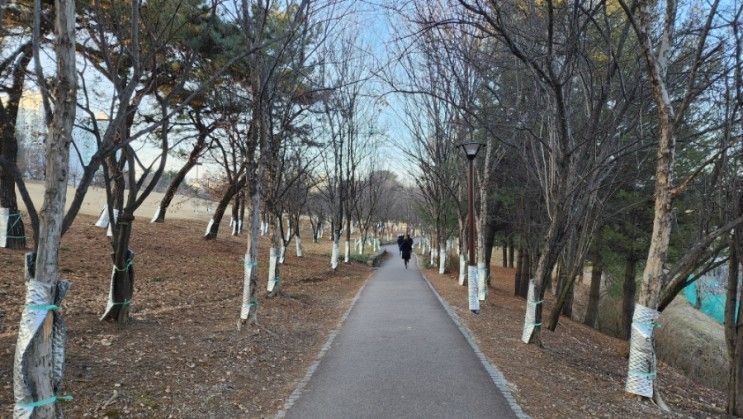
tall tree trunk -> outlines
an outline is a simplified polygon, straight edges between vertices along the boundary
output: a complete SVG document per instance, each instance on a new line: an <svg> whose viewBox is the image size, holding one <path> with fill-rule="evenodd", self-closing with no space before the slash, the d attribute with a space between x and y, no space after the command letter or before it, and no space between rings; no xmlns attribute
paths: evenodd
<svg viewBox="0 0 743 419"><path fill-rule="evenodd" d="M21 53L13 69L12 77L13 81L11 86L6 93L7 99L4 106L0 106L0 120L2 124L0 131L0 156L9 164L17 164L18 144L16 134L16 123L19 105L27 72L27 68L32 56L32 44L29 42L23 45ZM18 209L15 185L15 177L13 171L5 168L0 164L0 229L0 246L12 249L22 249L26 247L25 229L21 214Z"/></svg>
<svg viewBox="0 0 743 419"><path fill-rule="evenodd" d="M542 317L544 294L544 285L551 275L560 249L557 249L559 234L559 229L562 222L562 216L559 209L553 213L553 217L545 235L534 275L530 280L527 295L527 304L522 335L522 342L541 346L541 335Z"/></svg>
<svg viewBox="0 0 743 419"><path fill-rule="evenodd" d="M514 252L515 254L514 240L513 235L509 235L509 246L508 263L508 267L510 268L514 268Z"/></svg>
<svg viewBox="0 0 743 419"><path fill-rule="evenodd" d="M727 412L731 415L738 417L743 416L743 319L740 312L739 301L743 301L743 287L739 286L740 260L740 235L736 230L730 241L730 257L728 263L728 279L725 309L725 333L729 363L728 400Z"/></svg>
<svg viewBox="0 0 743 419"><path fill-rule="evenodd" d="M27 274L25 305L21 317L15 357L14 374L15 405L14 416L50 418L61 416L61 409L56 401L64 397L61 392L64 367L64 350L65 336L63 320L56 310L59 306L68 286L67 281L59 281L59 251L63 225L72 127L75 121L77 80L75 49L75 0L56 0L55 27L56 31L55 48L56 65L55 104L45 147L46 166L44 203L41 211L37 253L27 255L27 267L34 266L33 272ZM34 8L35 24L40 20L41 9ZM37 406L40 402L49 400L53 402Z"/></svg>
<svg viewBox="0 0 743 419"><path fill-rule="evenodd" d="M247 200L245 191L241 191L239 194L240 198L240 209L238 215L238 235L241 234L244 227L245 214L246 210Z"/></svg>
<svg viewBox="0 0 743 419"><path fill-rule="evenodd" d="M296 224L295 240L295 244L296 256L300 258L304 256L304 249L301 234L301 218L300 220L301 215L296 217L295 225Z"/></svg>
<svg viewBox="0 0 743 419"><path fill-rule="evenodd" d="M279 294L281 290L281 281L279 267L280 252L284 245L281 235L278 217L282 215L272 217L269 223L269 232L271 240L271 245L269 253L269 268L267 284L267 289L269 296L274 296Z"/></svg>
<svg viewBox="0 0 743 419"><path fill-rule="evenodd" d="M165 221L165 214L177 191L191 169L197 165L199 157L206 146L206 136L202 136L200 135L186 162L179 170L172 180L165 193L151 222L154 223L161 223Z"/></svg>
<svg viewBox="0 0 743 419"><path fill-rule="evenodd" d="M232 199L238 192L238 191L244 187L246 180L245 176L241 176L237 182L230 185L225 192L223 196L220 200L208 225L204 236L204 240L211 240L216 239L221 221L224 215L225 210L230 203Z"/></svg>
<svg viewBox="0 0 743 419"><path fill-rule="evenodd" d="M126 325L129 319L129 310L133 296L134 288L134 276L133 261L134 255L129 246L134 218L132 214L125 210L120 213L117 220L113 243L114 243L114 251L112 255L113 263L110 291L106 309L101 318L103 320L115 322L122 326Z"/></svg>
<svg viewBox="0 0 743 419"><path fill-rule="evenodd" d="M483 258L485 278L485 285L489 288L493 287L492 286L491 282L492 278L491 271L492 251L494 244L495 240L496 226L494 222L486 223L486 229L482 232L484 241L484 251Z"/></svg>
<svg viewBox="0 0 743 419"><path fill-rule="evenodd" d="M527 249L523 250L524 255L523 264L521 272L521 277L520 290L519 294L522 298L526 299L528 295L529 284L531 280L533 271L532 258Z"/></svg>
<svg viewBox="0 0 743 419"><path fill-rule="evenodd" d="M467 235L466 221L460 217L459 222L459 229L460 239L458 243L459 257L459 267L458 284L461 286L467 285L467 240Z"/></svg>
<svg viewBox="0 0 743 419"><path fill-rule="evenodd" d="M260 235L261 221L260 211L261 207L261 201L260 186L254 176L250 182L249 192L250 196L249 205L250 225L247 236L247 246L244 261L244 278L241 310L237 325L238 331L247 322L257 323L257 309L258 305L257 294L257 277L258 239Z"/></svg>
<svg viewBox="0 0 743 419"><path fill-rule="evenodd" d="M634 310L635 297L636 293L636 277L637 259L633 254L625 261L625 268L622 291L622 309L621 318L622 338L629 339L630 337L632 318Z"/></svg>
<svg viewBox="0 0 743 419"><path fill-rule="evenodd" d="M556 280L556 287L553 287L554 294L557 298L557 296L564 287L567 280L567 270L562 257L557 263L555 276Z"/></svg>
<svg viewBox="0 0 743 419"><path fill-rule="evenodd" d="M438 246L438 254L439 270L439 274L443 274L446 272L448 255L446 249L446 241L443 235L439 235Z"/></svg>
<svg viewBox="0 0 743 419"><path fill-rule="evenodd" d="M743 286L739 286L740 263L743 250L743 236L737 227L733 233L730 249L728 284L728 292L725 310L725 331L730 363L729 369L728 400L728 414L740 417L743 416L743 318L739 304L743 304ZM735 37L735 73L736 98L739 103L743 103L743 60L743 40L741 36L739 26L733 24L733 33ZM738 203L738 212L739 216L743 211L743 194L741 194ZM743 128L743 121L739 122Z"/></svg>
<svg viewBox="0 0 743 419"><path fill-rule="evenodd" d="M583 323L595 329L597 319L600 300L600 295L601 283L603 272L601 253L596 250L593 255L592 265L591 278L588 302L585 318Z"/></svg>
<svg viewBox="0 0 743 419"><path fill-rule="evenodd" d="M345 229L345 234L344 257L344 262L349 264L350 260L350 256L351 250L350 251L351 231L351 224L350 211L346 210ZM350 205L349 203L345 205Z"/></svg>
<svg viewBox="0 0 743 419"><path fill-rule="evenodd" d="M574 284L578 274L578 270L582 270L583 265L582 261L569 268L565 266L561 260L558 270L558 290L557 297L550 313L548 321L548 329L554 331L558 323L561 314L570 317L572 313L572 302L574 290Z"/></svg>
<svg viewBox="0 0 743 419"><path fill-rule="evenodd" d="M675 138L673 121L675 117L669 93L665 83L666 72L672 35L670 26L675 18L675 8L667 8L666 25L661 36L661 46L657 53L649 32L652 6L648 3L640 3L637 9L638 22L635 29L646 62L657 112L659 137L656 162L654 195L655 199L653 225L648 252L633 316L630 341L629 363L625 391L647 398L654 398L663 409L667 408L656 392L656 363L654 330L659 314L658 309L662 287L663 267L667 259L670 237L672 228L671 217L673 194L672 170L674 165Z"/></svg>
<svg viewBox="0 0 743 419"><path fill-rule="evenodd" d="M502 246L502 266L504 267L508 267L508 244L507 239L504 238Z"/></svg>
<svg viewBox="0 0 743 419"><path fill-rule="evenodd" d="M231 228L231 235L235 236L239 235L239 217L241 201L240 197L241 193L237 192L234 197L231 210L231 220L230 224Z"/></svg>
<svg viewBox="0 0 743 419"><path fill-rule="evenodd" d="M338 268L339 264L340 240L340 232L333 228L333 237L331 255L331 269L335 271Z"/></svg>
<svg viewBox="0 0 743 419"><path fill-rule="evenodd" d="M522 287L521 285L522 275L522 270L524 267L524 251L520 250L517 258L515 275L514 276L514 296L520 296Z"/></svg>

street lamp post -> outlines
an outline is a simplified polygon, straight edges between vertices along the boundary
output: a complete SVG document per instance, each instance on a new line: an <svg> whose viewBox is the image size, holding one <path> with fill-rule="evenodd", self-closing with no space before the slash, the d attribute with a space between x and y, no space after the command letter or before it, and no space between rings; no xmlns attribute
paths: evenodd
<svg viewBox="0 0 743 419"><path fill-rule="evenodd" d="M483 144L476 142L468 142L460 145L464 152L469 162L468 181L468 224L467 234L468 242L468 292L469 308L474 314L478 314L480 310L478 294L478 282L477 278L478 272L475 254L475 238L476 232L474 212L474 160Z"/></svg>

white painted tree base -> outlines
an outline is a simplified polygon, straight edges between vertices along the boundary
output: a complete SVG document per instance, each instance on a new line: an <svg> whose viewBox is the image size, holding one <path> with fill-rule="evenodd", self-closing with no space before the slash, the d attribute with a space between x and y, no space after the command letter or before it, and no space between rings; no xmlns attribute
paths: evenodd
<svg viewBox="0 0 743 419"><path fill-rule="evenodd" d="M247 320L255 311L257 307L257 301L251 301L251 279L257 269L257 261L251 259L249 254L245 254L244 277L242 303L240 313L240 319Z"/></svg>
<svg viewBox="0 0 743 419"><path fill-rule="evenodd" d="M439 264L439 274L444 274L446 271L446 264L447 254L445 246L444 246L440 249Z"/></svg>
<svg viewBox="0 0 743 419"><path fill-rule="evenodd" d="M458 285L463 286L467 277L467 270L466 259L464 255L460 253L459 258L459 270Z"/></svg>
<svg viewBox="0 0 743 419"><path fill-rule="evenodd" d="M274 289L276 289L279 281L277 274L277 265L278 259L277 254L277 250L274 246L270 248L269 265L268 277L267 286L267 290L269 293L274 292Z"/></svg>
<svg viewBox="0 0 743 419"><path fill-rule="evenodd" d="M107 228L109 223L109 219L108 210L107 206L104 206L99 216L99 218L95 224L96 227L103 228Z"/></svg>
<svg viewBox="0 0 743 419"><path fill-rule="evenodd" d="M332 245L331 263L331 267L334 271L338 268L339 262L339 243L335 240Z"/></svg>
<svg viewBox="0 0 743 419"><path fill-rule="evenodd" d="M486 274L485 263L478 263L477 268L478 266L478 297L480 301L485 301L487 294L486 279L487 281Z"/></svg>
<svg viewBox="0 0 743 419"><path fill-rule="evenodd" d="M302 240L300 237L296 237L295 241L296 255L298 257L303 257L303 245Z"/></svg>
<svg viewBox="0 0 743 419"><path fill-rule="evenodd" d="M111 226L112 223L108 223L107 234L108 237L112 237L113 236L112 225ZM113 223L115 223L116 223L118 218L119 212L119 210L117 209L113 209L113 218L114 216Z"/></svg>
<svg viewBox="0 0 743 419"><path fill-rule="evenodd" d="M535 299L535 289L533 279L530 279L529 282L524 324L522 334L522 342L528 344L530 341L536 327L541 327L541 323L536 323L536 309L538 304L542 304L542 302Z"/></svg>
<svg viewBox="0 0 743 419"><path fill-rule="evenodd" d="M160 216L161 212L161 209L158 203L158 207L157 207L151 220L150 223L156 223L159 221L157 221Z"/></svg>
<svg viewBox="0 0 743 419"><path fill-rule="evenodd" d="M10 208L0 208L0 248L7 248L7 237L9 228L10 220Z"/></svg>
<svg viewBox="0 0 743 419"><path fill-rule="evenodd" d="M478 293L477 266L468 266L468 303L469 309L473 312L479 312L480 306L478 297Z"/></svg>
<svg viewBox="0 0 743 419"><path fill-rule="evenodd" d="M214 219L210 219L210 220L206 228L205 234L204 235L205 237L208 236L214 223Z"/></svg>
<svg viewBox="0 0 743 419"><path fill-rule="evenodd" d="M657 364L654 342L654 333L660 313L655 310L636 303L635 305L631 327L630 347L627 378L625 390L629 393L649 398L654 396L654 384L657 372L656 368Z"/></svg>

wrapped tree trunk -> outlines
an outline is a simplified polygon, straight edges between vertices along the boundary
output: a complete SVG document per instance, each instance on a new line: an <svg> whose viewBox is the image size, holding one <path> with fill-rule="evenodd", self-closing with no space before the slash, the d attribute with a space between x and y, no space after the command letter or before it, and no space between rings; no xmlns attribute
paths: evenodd
<svg viewBox="0 0 743 419"><path fill-rule="evenodd" d="M128 321L129 317L129 310L133 296L134 288L134 275L133 260L134 256L133 252L129 249L129 245L134 217L125 211L120 214L116 223L115 235L114 236L115 250L112 256L113 264L109 294L107 305L101 320L115 322L121 326L125 325Z"/></svg>
<svg viewBox="0 0 743 419"><path fill-rule="evenodd" d="M441 237L438 244L439 248L438 252L439 274L444 274L446 271L446 264L448 255L446 251L446 244L445 240Z"/></svg>
<svg viewBox="0 0 743 419"><path fill-rule="evenodd" d="M431 267L435 267L437 254L437 248L438 247L433 244L434 242L432 237L429 242L429 254L430 258L429 260L429 264Z"/></svg>
<svg viewBox="0 0 743 419"><path fill-rule="evenodd" d="M278 222L274 216L269 223L269 232L271 240L271 246L269 252L269 267L268 274L267 289L269 296L275 296L280 292L281 286L281 279L279 273L279 262L281 249L283 248L283 241L279 229Z"/></svg>
<svg viewBox="0 0 743 419"><path fill-rule="evenodd" d="M480 301L484 301L487 295L490 284L490 264L492 257L492 251L495 241L495 228L494 224L486 221L489 217L485 217L480 223L482 226L480 230L481 234L478 234L478 255L477 259L478 279L478 297ZM482 206L481 211L488 207Z"/></svg>
<svg viewBox="0 0 743 419"><path fill-rule="evenodd" d="M59 251L63 225L72 128L75 120L77 80L75 53L75 0L56 0L55 5L55 51L57 76L55 86L55 104L45 147L46 168L44 201L39 220L40 224L36 255L29 254L26 259L27 273L25 306L21 315L14 364L14 393L15 399L14 418L49 418L61 416L61 409L57 401L67 399L62 393L64 361L65 327L58 309L69 285L59 278ZM41 11L37 6L34 11L35 30L37 34ZM36 45L41 41L35 36Z"/></svg>
<svg viewBox="0 0 743 419"><path fill-rule="evenodd" d="M300 257L300 258L304 256L303 251L303 246L302 239L300 234L300 230L298 227L295 236L296 257Z"/></svg>
<svg viewBox="0 0 743 419"><path fill-rule="evenodd" d="M257 294L257 279L258 263L257 259L258 245L258 238L260 234L261 224L260 214L261 202L261 195L259 189L259 184L253 179L249 188L250 198L249 225L246 250L244 262L244 278L242 300L240 315L237 325L239 330L245 323L249 321L253 323L257 323L257 309L258 305Z"/></svg>
<svg viewBox="0 0 743 419"><path fill-rule="evenodd" d="M479 298L482 302L487 294L490 283L490 265L492 258L492 250L495 243L495 229L493 223L487 222L488 217L483 217L485 218L478 223L480 226L477 242L478 293ZM488 207L483 205L481 211Z"/></svg>
<svg viewBox="0 0 743 419"><path fill-rule="evenodd" d="M8 207L0 207L0 248L21 249L26 247L26 241L25 230L21 212L17 209L17 203L14 203L15 197L15 193L12 200L6 200L4 205L8 205Z"/></svg>
<svg viewBox="0 0 743 419"><path fill-rule="evenodd" d="M337 231L333 235L331 259L331 267L334 271L338 268L339 264L339 252L340 248L339 247L340 235Z"/></svg>
<svg viewBox="0 0 743 419"><path fill-rule="evenodd" d="M559 226L562 222L562 216L559 208L553 212L553 217L546 233L538 260L534 276L530 278L527 293L527 303L522 334L522 340L524 343L535 344L541 347L541 338L540 334L542 323L542 314L544 295L544 286L551 275L557 257L556 252Z"/></svg>
<svg viewBox="0 0 743 419"><path fill-rule="evenodd" d="M627 379L625 390L629 393L653 399L663 408L668 409L659 397L656 386L655 328L659 314L658 309L663 285L664 265L667 259L672 226L673 198L684 189L674 188L672 177L675 158L675 127L692 100L693 85L690 83L677 115L666 83L667 72L675 29L676 13L675 3L669 2L666 8L658 48L654 47L650 29L655 23L653 5L641 1L635 10L631 10L622 4L628 16L636 18L633 27L642 51L656 107L658 140L655 173L653 225L647 257L634 310L631 331ZM719 2L715 1L711 6L704 26L698 36L697 51L703 51ZM692 64L690 79L693 84L700 61L696 59Z"/></svg>

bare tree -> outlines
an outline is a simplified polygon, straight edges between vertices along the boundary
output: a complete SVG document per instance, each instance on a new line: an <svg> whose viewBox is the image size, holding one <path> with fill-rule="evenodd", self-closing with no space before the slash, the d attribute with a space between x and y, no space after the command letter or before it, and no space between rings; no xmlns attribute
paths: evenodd
<svg viewBox="0 0 743 419"><path fill-rule="evenodd" d="M64 363L65 325L58 310L69 286L68 282L60 280L58 263L67 188L67 173L72 130L75 119L77 81L75 47L75 0L57 0L55 4L55 35L56 83L51 93L45 89L44 103L48 105L53 102L53 106L45 109L47 115L51 115L48 128L48 136L45 149L46 159L45 196L39 221L40 225L36 251L26 255L26 301L21 318L16 349L14 374L16 403L14 417L55 417L62 413L57 401L67 399L62 393ZM35 31L38 35L41 1L37 0L34 9ZM37 57L40 50L40 40L37 35L34 40L34 53Z"/></svg>

